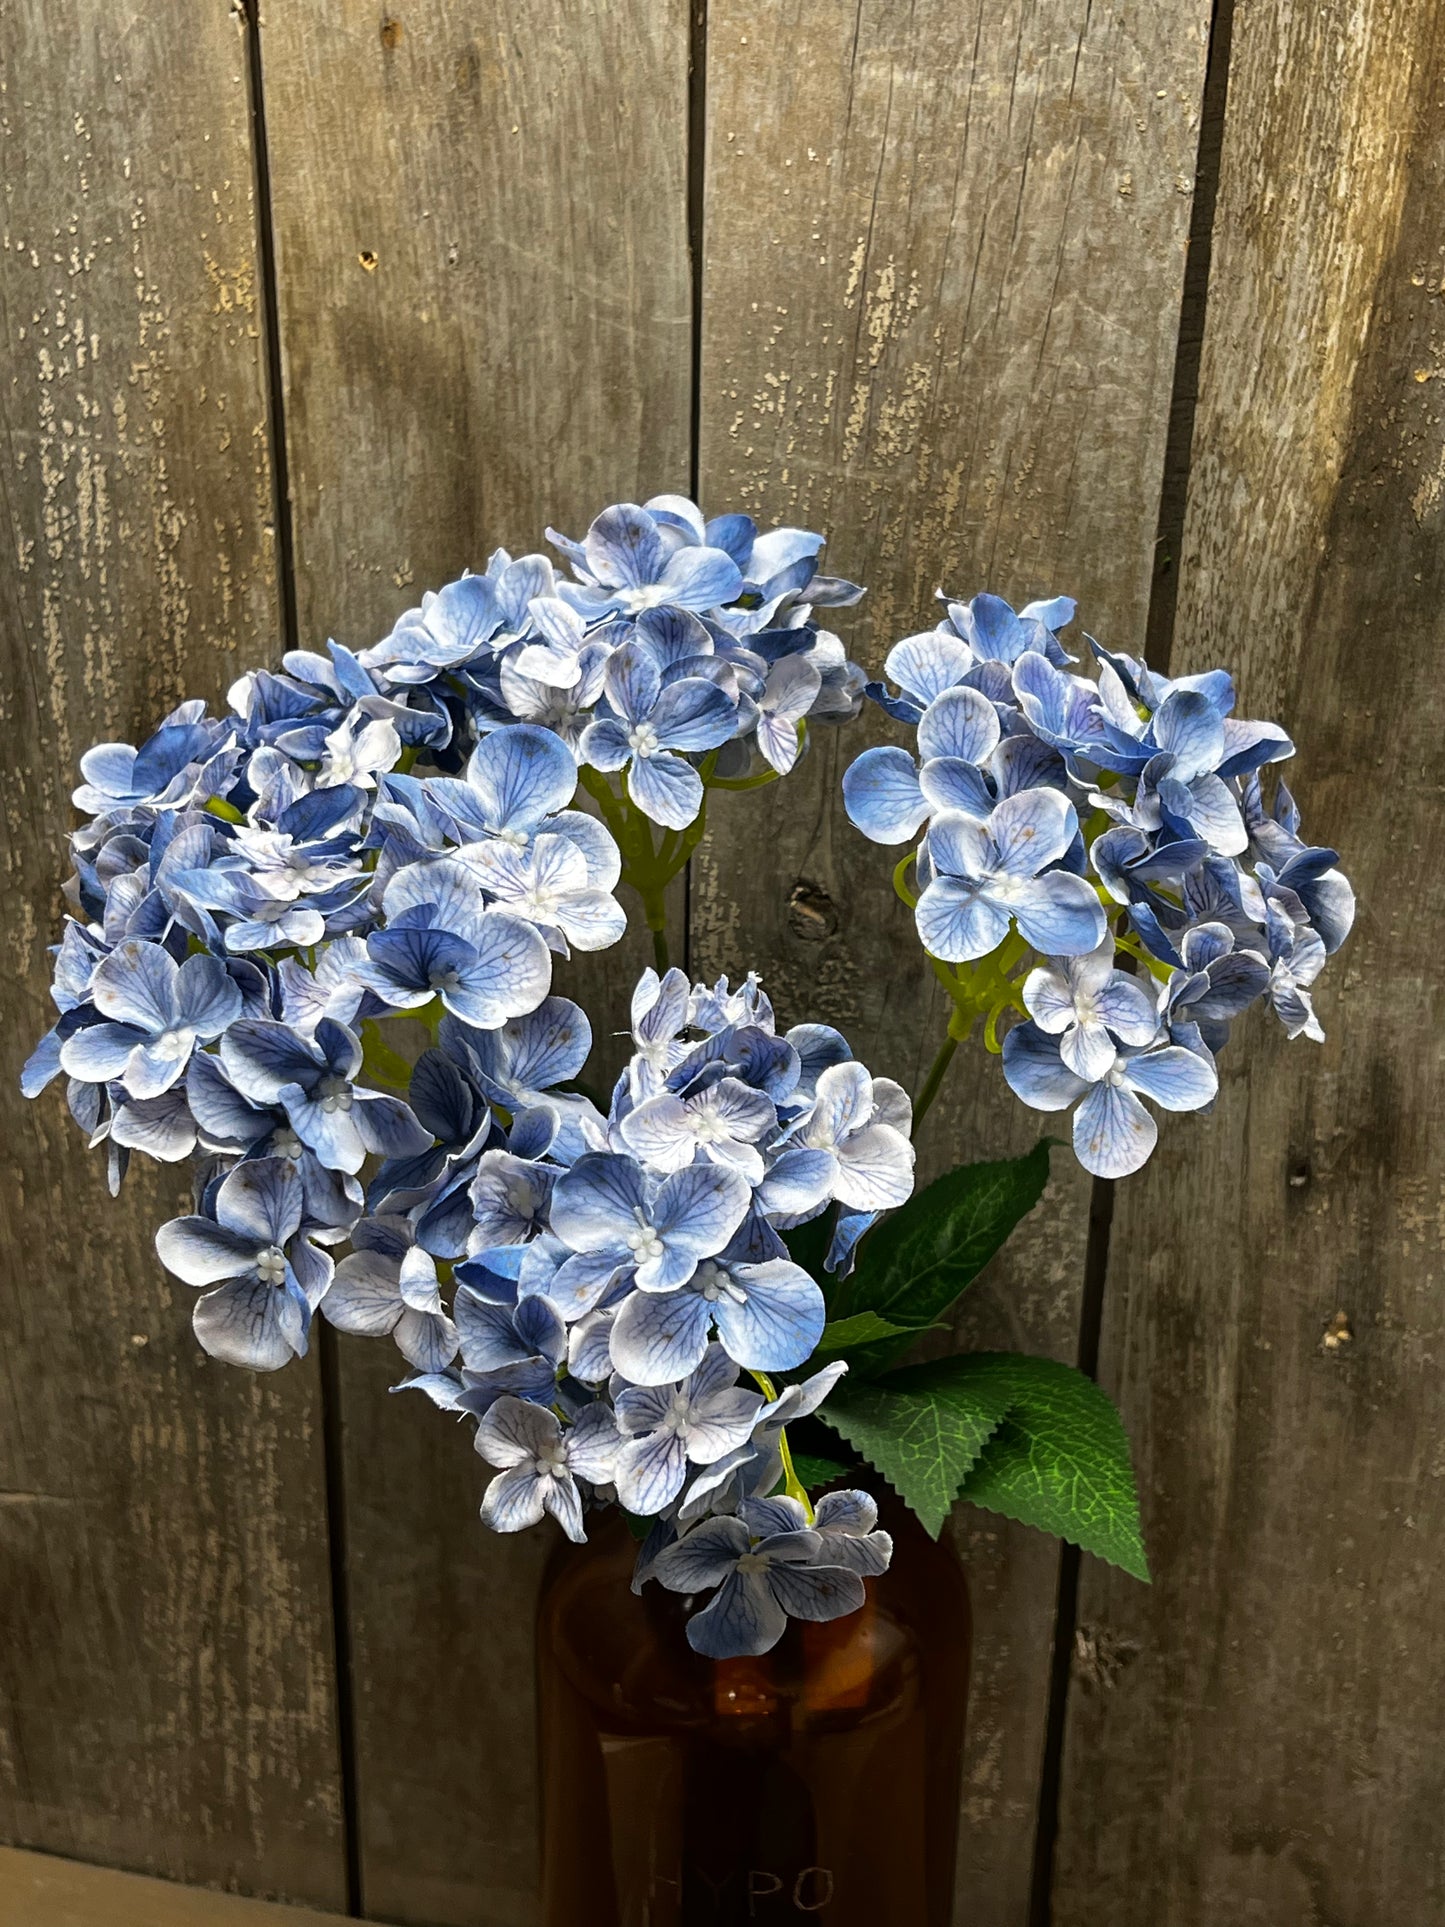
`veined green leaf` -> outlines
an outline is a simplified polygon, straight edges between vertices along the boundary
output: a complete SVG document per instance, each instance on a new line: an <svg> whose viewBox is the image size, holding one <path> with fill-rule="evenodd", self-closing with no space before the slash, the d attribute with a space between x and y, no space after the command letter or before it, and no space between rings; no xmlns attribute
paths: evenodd
<svg viewBox="0 0 1445 1927"><path fill-rule="evenodd" d="M794 1470L802 1486L811 1493L847 1475L850 1468L840 1461L822 1455L806 1453L793 1453Z"/></svg>
<svg viewBox="0 0 1445 1927"><path fill-rule="evenodd" d="M881 1317L874 1311L865 1311L842 1319L831 1321L824 1328L814 1355L834 1356L880 1340L896 1337L910 1338L916 1335L916 1328L902 1326Z"/></svg>
<svg viewBox="0 0 1445 1927"><path fill-rule="evenodd" d="M952 1369L961 1360L947 1359L907 1369L872 1383L853 1385L845 1382L830 1396L818 1416L846 1439L881 1472L936 1538L962 1484L1009 1409L1009 1389L988 1383L960 1386Z"/></svg>
<svg viewBox="0 0 1445 1927"><path fill-rule="evenodd" d="M854 1275L834 1288L830 1309L838 1321L869 1310L905 1329L925 1326L946 1310L996 1253L1021 1219L1039 1202L1049 1175L1049 1140L1044 1140L1024 1157L960 1167L937 1180L882 1222L865 1240Z"/></svg>
<svg viewBox="0 0 1445 1927"><path fill-rule="evenodd" d="M1149 1577L1128 1440L1120 1416L1106 1393L1083 1373L1055 1361L1010 1354L971 1354L949 1360L957 1384L989 1398L1004 1397L1007 1416L981 1452L962 1486L962 1499L1059 1536L1115 1564L1144 1582Z"/></svg>

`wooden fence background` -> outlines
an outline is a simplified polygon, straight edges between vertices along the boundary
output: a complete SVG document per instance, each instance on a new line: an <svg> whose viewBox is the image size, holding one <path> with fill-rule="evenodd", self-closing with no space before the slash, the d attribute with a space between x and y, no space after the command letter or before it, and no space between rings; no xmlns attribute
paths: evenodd
<svg viewBox="0 0 1445 1927"><path fill-rule="evenodd" d="M871 668L894 636L927 623L932 588L1078 594L1091 631L1179 668L1222 659L1241 671L1247 710L1296 724L1309 824L1347 853L1363 916L1322 1000L1330 1042L1282 1049L1255 1024L1211 1120L1184 1121L1116 1202L1061 1161L1048 1206L974 1298L969 1333L1081 1359L1119 1397L1137 1442L1156 1583L1146 1590L984 1515L957 1520L979 1602L979 1664L963 1807L958 1921L972 1927L1433 1927L1445 1911L1441 1171L1445 569L1445 3L1428 0L393 0L4 0L0 7L4 825L4 1326L0 1387L0 1839L77 1858L398 1923L527 1927L536 1896L529 1606L545 1547L485 1537L474 1521L481 1471L463 1439L386 1397L387 1359L351 1340L263 1381L205 1362L149 1242L178 1180L137 1171L118 1210L56 1102L22 1106L15 1074L41 1024L73 764L93 738L135 736L185 692L217 699L240 666L331 635L364 646L427 586L617 500L669 489L829 530L831 564L872 587L845 634ZM784 1014L846 1021L866 1062L913 1081L940 1013L869 851L841 819L837 779L856 732L786 785L719 814L677 913L698 971L762 967ZM952 1088L932 1141L958 1157L1024 1145L1035 1127L983 1063ZM589 995L618 997L634 953L592 972Z"/></svg>

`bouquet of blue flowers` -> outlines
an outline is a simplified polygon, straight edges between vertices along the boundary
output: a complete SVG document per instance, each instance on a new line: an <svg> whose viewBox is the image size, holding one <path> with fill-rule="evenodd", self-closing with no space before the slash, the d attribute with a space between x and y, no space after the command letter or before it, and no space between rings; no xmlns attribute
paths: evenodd
<svg viewBox="0 0 1445 1927"><path fill-rule="evenodd" d="M1170 679L1090 642L1091 675L1061 641L1075 604L945 600L937 628L897 642L867 694L911 739L862 751L843 780L846 813L866 838L904 849L892 880L949 1000L949 1028L918 1098L860 1064L838 1030L806 1021L781 1031L757 976L693 984L666 956L664 894L703 836L710 793L759 787L791 773L816 727L856 716L866 681L820 616L858 601L860 587L820 572L821 536L662 498L607 508L579 541L547 532L564 564L503 552L410 610L369 650L295 651L233 686L224 716L184 702L141 748L104 743L82 758L64 935L53 951L56 1020L24 1071L28 1096L57 1079L118 1190L132 1152L194 1167L194 1210L159 1227L160 1261L192 1289L195 1336L213 1357L263 1372L305 1353L317 1311L339 1331L395 1342L411 1389L475 1426L476 1449L492 1469L481 1518L506 1533L553 1517L578 1542L595 1507L621 1506L640 1538L636 1577L696 1599L687 1637L714 1658L768 1651L791 1617L824 1621L854 1610L892 1550L856 1468L874 1466L935 1534L958 1496L1056 1532L1145 1575L1128 1445L1112 1405L1089 1379L1058 1363L990 1352L901 1364L1043 1194L1050 1153L958 1168L914 1195L914 1138L959 1045L976 1030L1024 1104L1072 1113L1075 1155L1105 1178L1138 1170L1158 1138L1154 1112L1207 1109L1233 1021L1266 1000L1291 1036L1322 1037L1310 987L1351 926L1354 898L1332 851L1307 845L1288 788L1261 773L1294 752L1281 728L1237 719L1226 672ZM553 989L554 962L615 944L627 928L621 886L640 904L657 954L631 997L631 1057L607 1098L584 1082L593 1036L584 1010Z"/></svg>

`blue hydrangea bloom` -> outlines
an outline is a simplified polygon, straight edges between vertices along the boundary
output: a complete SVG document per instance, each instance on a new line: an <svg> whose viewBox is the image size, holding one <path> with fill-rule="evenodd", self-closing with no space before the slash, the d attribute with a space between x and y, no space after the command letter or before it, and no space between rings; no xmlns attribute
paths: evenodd
<svg viewBox="0 0 1445 1927"><path fill-rule="evenodd" d="M653 1522L633 1580L715 1595L689 1622L695 1649L715 1658L767 1650L792 1617L823 1620L854 1609L892 1551L866 1492L830 1492L810 1510L789 1470L786 1429L825 1406L846 1364L810 1371L828 1320L823 1278L848 1272L864 1235L914 1187L913 1105L826 1024L779 1025L755 975L695 984L677 970L644 971L630 1000L631 1057L605 1104L582 1088L592 1031L579 1006L551 993L553 958L611 947L625 930L620 883L654 900L696 842L709 787L766 784L796 767L814 725L856 715L865 678L817 613L857 602L859 587L821 572L822 536L661 495L604 509L579 542L552 535L565 565L506 551L423 599L370 649L297 650L236 680L219 715L183 702L142 745L101 744L82 760L64 932L52 955L55 1020L21 1075L27 1095L63 1078L67 1106L119 1185L132 1152L195 1169L196 1210L157 1233L161 1261L195 1290L194 1331L215 1357L265 1371L305 1352L317 1309L342 1334L391 1340L408 1367L401 1385L476 1427L477 1450L495 1468L481 1516L503 1532L552 1516L580 1540L589 1510L618 1500ZM1073 601L943 600L936 629L898 641L869 690L896 736L862 752L843 779L849 819L874 843L906 847L893 878L950 999L952 1041L979 1017L1015 1092L1037 1109L1073 1109L1075 1150L1091 1172L1120 1176L1145 1161L1158 1133L1151 1109L1208 1109L1218 1085L1213 1056L1251 1005L1267 1002L1291 1036L1321 1037L1313 987L1356 909L1335 851L1306 842L1294 796L1267 771L1294 748L1278 725L1239 718L1225 671L1171 678L1094 643L1086 667L1063 646ZM792 1256L824 1250L817 1278Z"/></svg>
<svg viewBox="0 0 1445 1927"><path fill-rule="evenodd" d="M312 1313L331 1285L333 1261L303 1234L304 1196L300 1175L289 1159L273 1158L242 1163L224 1179L215 1195L214 1217L196 1215L171 1221L160 1228L155 1242L162 1261L179 1279L203 1291L192 1315L199 1343L215 1357L259 1371L275 1370L306 1350Z"/></svg>
<svg viewBox="0 0 1445 1927"><path fill-rule="evenodd" d="M711 1658L761 1654L775 1645L790 1618L824 1622L856 1610L864 1601L862 1577L849 1567L822 1563L829 1547L819 1533L808 1526L802 1507L789 1498L745 1500L736 1514L706 1519L661 1553L652 1566L652 1576L670 1590L693 1594L717 1588L712 1602L688 1620L687 1637L694 1649Z"/></svg>
<svg viewBox="0 0 1445 1927"><path fill-rule="evenodd" d="M1057 867L1077 835L1077 818L1068 800L1055 790L1024 790L1002 800L984 824L955 810L939 814L930 825L927 846L931 877L918 902L917 923L925 948L945 962L967 961L987 955L1002 943L1013 920L1028 943L1047 955L1081 955L1096 949L1105 935L1105 917L1095 891L1085 879Z"/></svg>
<svg viewBox="0 0 1445 1927"><path fill-rule="evenodd" d="M341 1259L321 1307L327 1320L338 1329L363 1336L391 1336L408 1364L419 1373L441 1373L457 1355L460 1344L459 1332L442 1305L435 1260L415 1243L412 1224L403 1218L370 1217L352 1232L353 1251Z"/></svg>
<svg viewBox="0 0 1445 1927"><path fill-rule="evenodd" d="M90 980L89 993L100 1020L74 1031L59 1048L59 1065L69 1076L89 1082L120 1082L133 1099L156 1098L183 1077L195 1048L222 1035L242 1014L243 996L219 959L201 954L179 963L159 944L130 939L102 959Z"/></svg>
<svg viewBox="0 0 1445 1927"><path fill-rule="evenodd" d="M554 1517L574 1543L586 1540L580 1480L590 1485L611 1482L618 1441L616 1421L611 1408L601 1403L590 1404L565 1428L554 1411L521 1399L502 1396L490 1408L477 1426L476 1449L489 1463L502 1469L487 1487L481 1510L482 1520L496 1531L513 1532L539 1523L546 1512Z"/></svg>
<svg viewBox="0 0 1445 1927"><path fill-rule="evenodd" d="M703 780L684 755L707 751L726 741L736 730L736 706L718 684L700 677L683 677L666 684L655 654L644 642L635 640L620 647L608 661L603 689L614 715L594 720L581 737L580 753L586 762L603 771L626 771L628 793L648 817L668 828L681 829L694 821L703 803Z"/></svg>
<svg viewBox="0 0 1445 1927"><path fill-rule="evenodd" d="M1105 1068L1086 1078L1064 1063L1060 1040L1029 1021L1010 1030L1003 1046L1003 1071L1012 1090L1031 1107L1051 1112L1077 1104L1073 1122L1073 1146L1081 1164L1096 1176L1117 1178L1131 1174L1145 1163L1157 1143L1158 1126L1142 1101L1146 1097L1168 1111L1198 1110L1213 1101L1218 1089L1217 1073L1210 1055L1172 1044L1140 1049L1120 1045Z"/></svg>
<svg viewBox="0 0 1445 1927"><path fill-rule="evenodd" d="M619 1500L632 1513L650 1517L661 1513L681 1494L689 1466L712 1465L749 1440L765 1402L760 1393L737 1387L739 1367L720 1346L711 1346L695 1370L678 1382L655 1386L632 1385L617 1393L614 1404L621 1439L613 1469Z"/></svg>

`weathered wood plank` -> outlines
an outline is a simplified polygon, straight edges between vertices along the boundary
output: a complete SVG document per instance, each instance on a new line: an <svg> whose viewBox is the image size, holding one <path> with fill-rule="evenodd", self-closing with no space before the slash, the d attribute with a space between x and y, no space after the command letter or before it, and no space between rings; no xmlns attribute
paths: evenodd
<svg viewBox="0 0 1445 1927"><path fill-rule="evenodd" d="M1225 1090L1213 1119L1170 1130L1148 1174L1120 1190L1112 1247L1102 1368L1139 1440L1156 1583L1148 1592L1094 1565L1083 1572L1080 1653L1070 1705L1054 1919L1062 1926L1199 1927L1221 1921L1434 1923L1445 1909L1445 1761L1439 1742L1442 1393L1439 1116L1445 1099L1439 934L1445 910L1441 658L1445 460L1441 413L1445 12L1434 0L1356 5L1253 1L1238 8L1173 666L1242 668L1243 712L1287 718L1303 747L1297 787L1312 834L1344 850L1363 903L1361 925L1320 989L1327 1046L1285 1045L1265 1018L1252 1019L1225 1059Z"/></svg>
<svg viewBox="0 0 1445 1927"><path fill-rule="evenodd" d="M65 10L20 0L0 11L4 201L0 303L10 364L0 394L5 546L0 615L7 767L0 838L7 888L4 966L13 991L0 1082L10 1177L0 1204L6 1343L0 1378L0 1834L13 1841L175 1876L330 1903L342 1895L326 1534L313 1369L262 1382L205 1361L189 1330L190 1293L164 1274L151 1248L154 1225L183 1205L179 1173L136 1169L118 1207L54 1092L28 1108L16 1090L21 1060L50 1017L44 944L56 931L76 757L95 737L136 739L184 694L220 699L241 663L274 647L278 624L244 24L219 5L85 3Z"/></svg>
<svg viewBox="0 0 1445 1927"><path fill-rule="evenodd" d="M934 621L930 592L1078 593L1087 627L1130 648L1142 642L1168 416L1208 7L1192 3L1165 10L923 0L913 7L793 0L770 11L766 34L742 0L711 0L700 471L706 500L831 531L830 566L872 585L862 610L839 621L854 653L876 672L889 642ZM838 737L822 736L807 767L783 784L720 810L693 879L693 957L703 971L760 967L788 1022L806 1015L842 1024L866 1062L918 1088L946 1015L888 882L889 859L846 825L837 791L843 766L878 729L875 717ZM959 1523L978 1594L977 1668L966 1779L959 1919L1011 1925L1026 1917L1057 1567L1050 1544L981 1515ZM1047 1206L976 1295L966 1323L971 1338L1074 1356L1089 1189L1063 1161ZM928 1166L1025 1147L1038 1133L980 1050L967 1058L928 1126Z"/></svg>
<svg viewBox="0 0 1445 1927"><path fill-rule="evenodd" d="M369 643L426 587L483 564L492 546L539 549L546 522L577 533L605 502L686 486L689 460L690 290L686 237L687 11L685 0L531 0L525 5L424 0L371 9L330 1L271 8L263 38L275 205L302 635ZM526 1922L535 1908L536 1838L531 1606L547 1546L541 1539L497 1540L475 1518L485 1473L466 1435L410 1401L386 1398L401 1362L357 1341L341 1340L363 1900L368 1914L433 1923ZM557 985L589 1006L604 1060L648 941L638 936L603 959L558 969Z"/></svg>
<svg viewBox="0 0 1445 1927"><path fill-rule="evenodd" d="M237 1897L39 1854L0 1847L0 1927L335 1927L341 1915Z"/></svg>

